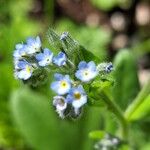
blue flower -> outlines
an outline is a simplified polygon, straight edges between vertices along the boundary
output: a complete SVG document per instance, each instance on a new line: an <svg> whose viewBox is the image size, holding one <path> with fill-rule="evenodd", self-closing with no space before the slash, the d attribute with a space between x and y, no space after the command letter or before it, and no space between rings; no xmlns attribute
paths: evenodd
<svg viewBox="0 0 150 150"><path fill-rule="evenodd" d="M60 40L65 40L67 38L68 34L68 32L63 32L60 37Z"/></svg>
<svg viewBox="0 0 150 150"><path fill-rule="evenodd" d="M31 37L27 39L27 44L28 48L27 46L28 51L27 49L28 54L33 54L37 52L40 52L41 48L41 41L39 36L35 37L37 38L33 38Z"/></svg>
<svg viewBox="0 0 150 150"><path fill-rule="evenodd" d="M46 66L50 64L52 62L53 54L48 48L45 48L43 52L44 53L40 53L36 55L36 58L38 61L39 66Z"/></svg>
<svg viewBox="0 0 150 150"><path fill-rule="evenodd" d="M108 74L109 73L115 68L113 68L113 64L111 62L109 63L105 66L105 70Z"/></svg>
<svg viewBox="0 0 150 150"><path fill-rule="evenodd" d="M22 58L22 57L27 55L27 45L23 44L17 44L15 48L17 49L14 51L13 55L15 59L19 59Z"/></svg>
<svg viewBox="0 0 150 150"><path fill-rule="evenodd" d="M64 116L64 111L65 111L67 107L67 103L65 102L65 98L62 96L55 96L53 99L53 104L56 108L56 111L62 119L66 116Z"/></svg>
<svg viewBox="0 0 150 150"><path fill-rule="evenodd" d="M104 62L99 64L98 63L97 68L98 72L100 72L103 73L101 72L109 73L114 70L113 64L111 62L107 63L108 62Z"/></svg>
<svg viewBox="0 0 150 150"><path fill-rule="evenodd" d="M53 63L57 65L58 66L62 66L66 64L66 62L67 58L65 53L61 52L57 55L57 56L53 58Z"/></svg>
<svg viewBox="0 0 150 150"><path fill-rule="evenodd" d="M71 88L71 91L70 89L68 96L67 94L66 101L67 103L71 103L74 108L75 114L78 114L79 112L80 107L87 103L87 96L82 86L83 85L79 85L78 87Z"/></svg>
<svg viewBox="0 0 150 150"><path fill-rule="evenodd" d="M19 79L27 80L28 79L32 76L33 70L33 68L31 64L24 60L20 61L18 61L17 68L19 69L15 72L15 76Z"/></svg>
<svg viewBox="0 0 150 150"><path fill-rule="evenodd" d="M75 76L79 79L84 82L88 82L96 77L98 73L96 67L95 63L92 61L91 61L88 63L84 62L86 61L81 61L78 66L78 69L76 73L75 72Z"/></svg>
<svg viewBox="0 0 150 150"><path fill-rule="evenodd" d="M67 94L69 91L71 87L71 81L69 75L64 75L56 73L55 75L54 73L54 76L56 80L57 81L52 82L51 87L51 89L55 91L57 94L62 95Z"/></svg>

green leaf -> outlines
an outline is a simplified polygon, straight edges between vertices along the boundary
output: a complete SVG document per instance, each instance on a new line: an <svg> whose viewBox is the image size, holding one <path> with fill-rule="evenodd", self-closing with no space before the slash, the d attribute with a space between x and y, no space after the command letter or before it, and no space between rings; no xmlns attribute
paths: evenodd
<svg viewBox="0 0 150 150"><path fill-rule="evenodd" d="M132 115L130 118L130 120L137 120L143 117L148 113L150 112L150 95L148 96L144 99L142 103L139 107Z"/></svg>
<svg viewBox="0 0 150 150"><path fill-rule="evenodd" d="M105 131L97 130L95 131L91 131L89 134L89 138L94 139L98 139L99 140L103 139L106 134Z"/></svg>
<svg viewBox="0 0 150 150"><path fill-rule="evenodd" d="M125 113L125 115L127 119L127 120L131 121L132 120L136 120L141 118L145 116L150 110L150 79L140 92L132 103L130 104Z"/></svg>
<svg viewBox="0 0 150 150"><path fill-rule="evenodd" d="M94 111L94 109L90 110L89 108L84 110L84 113L81 119L76 121L70 121L62 120L58 117L51 104L52 102L49 103L49 99L48 99L44 96L35 92L33 92L26 88L22 88L22 89L16 91L12 94L11 98L11 102L10 104L12 113L14 117L14 119L23 135L24 135L26 139L32 146L38 150L50 150L48 149L57 150L64 150L68 149L73 150L79 149L77 150L83 150L82 146L89 147L85 150L90 150L92 146L92 143L86 138L88 135L89 130L93 130L99 126L98 121L99 123L99 111Z"/></svg>
<svg viewBox="0 0 150 150"><path fill-rule="evenodd" d="M115 69L114 74L114 78L116 79L112 94L113 94L114 99L121 107L121 108L125 109L132 101L137 94L139 90L139 84L137 72L137 68L135 59L133 53L126 49L122 50L120 50L120 51L116 56L114 60L114 65Z"/></svg>
<svg viewBox="0 0 150 150"><path fill-rule="evenodd" d="M46 97L34 92L33 92L26 88L24 88L14 92L11 97L11 109L15 120L22 133L25 137L28 142L35 148L39 150L43 150L43 149L47 150L52 149L52 150L69 149L69 148L74 142L78 143L79 141L78 135L79 131L78 132L79 127L76 123L68 122L64 120L58 119L56 113L52 107L51 103L49 103L49 101ZM73 150L77 149L77 146L74 146ZM72 136L75 138L70 138L70 136ZM63 134L61 133L65 133L65 137Z"/></svg>
<svg viewBox="0 0 150 150"><path fill-rule="evenodd" d="M94 81L93 82L91 85L91 87L95 88L99 88L102 89L111 87L114 83L114 81L112 80L110 80L106 78L107 79L99 80L101 79Z"/></svg>

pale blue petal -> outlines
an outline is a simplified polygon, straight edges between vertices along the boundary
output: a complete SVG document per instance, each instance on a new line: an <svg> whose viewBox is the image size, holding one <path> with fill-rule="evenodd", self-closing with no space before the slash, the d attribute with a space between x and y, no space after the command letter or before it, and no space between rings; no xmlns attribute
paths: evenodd
<svg viewBox="0 0 150 150"><path fill-rule="evenodd" d="M65 100L66 103L73 103L71 102L75 99L74 98L72 95L68 94Z"/></svg>
<svg viewBox="0 0 150 150"><path fill-rule="evenodd" d="M81 61L78 66L79 71L81 69L83 69L87 67L87 63L85 61Z"/></svg>
<svg viewBox="0 0 150 150"><path fill-rule="evenodd" d="M22 70L18 72L17 75L19 79L21 79L26 80L30 78L32 74L32 72L26 72L26 70Z"/></svg>
<svg viewBox="0 0 150 150"><path fill-rule="evenodd" d="M43 67L47 65L47 62L43 60L44 61L40 61L38 62L39 66L42 66Z"/></svg>
<svg viewBox="0 0 150 150"><path fill-rule="evenodd" d="M18 49L14 51L13 56L13 57L17 58L20 57L19 50Z"/></svg>
<svg viewBox="0 0 150 150"><path fill-rule="evenodd" d="M51 83L51 89L57 93L58 93L58 89L60 88L60 84L59 81L55 81Z"/></svg>
<svg viewBox="0 0 150 150"><path fill-rule="evenodd" d="M96 66L94 62L92 61L90 61L87 65L87 67L91 70L96 70Z"/></svg>
<svg viewBox="0 0 150 150"><path fill-rule="evenodd" d="M64 77L62 74L56 73L54 75L55 80L57 80L58 81L63 79Z"/></svg>
<svg viewBox="0 0 150 150"><path fill-rule="evenodd" d="M28 37L26 41L28 45L32 45L35 41L36 40L32 37L29 37L29 39Z"/></svg>
<svg viewBox="0 0 150 150"><path fill-rule="evenodd" d="M85 94L85 92L82 85L79 85L77 89L79 90L79 92L83 94L84 92Z"/></svg>
<svg viewBox="0 0 150 150"><path fill-rule="evenodd" d="M70 80L70 76L69 75L65 75L64 78L67 82L72 82Z"/></svg>
<svg viewBox="0 0 150 150"><path fill-rule="evenodd" d="M17 65L20 69L25 69L27 64L29 64L25 61L19 61Z"/></svg>
<svg viewBox="0 0 150 150"><path fill-rule="evenodd" d="M66 58L67 60L65 53L61 52L59 54L53 58L53 63L59 66L65 65L66 63Z"/></svg>
<svg viewBox="0 0 150 150"><path fill-rule="evenodd" d="M52 53L48 48L44 48L44 53L43 51L44 55L52 55Z"/></svg>
<svg viewBox="0 0 150 150"><path fill-rule="evenodd" d="M75 77L81 80L83 79L83 77L82 70L78 70L77 72L76 70Z"/></svg>
<svg viewBox="0 0 150 150"><path fill-rule="evenodd" d="M37 36L36 39L36 43L38 43L41 47L41 41L39 36Z"/></svg>
<svg viewBox="0 0 150 150"><path fill-rule="evenodd" d="M35 56L38 61L42 61L45 57L43 53L40 53Z"/></svg>
<svg viewBox="0 0 150 150"><path fill-rule="evenodd" d="M26 55L27 51L27 46L25 44L20 50L19 48L19 53L21 56Z"/></svg>
<svg viewBox="0 0 150 150"><path fill-rule="evenodd" d="M18 49L19 49L23 48L24 44L19 44L21 43L17 44L16 44L15 48Z"/></svg>

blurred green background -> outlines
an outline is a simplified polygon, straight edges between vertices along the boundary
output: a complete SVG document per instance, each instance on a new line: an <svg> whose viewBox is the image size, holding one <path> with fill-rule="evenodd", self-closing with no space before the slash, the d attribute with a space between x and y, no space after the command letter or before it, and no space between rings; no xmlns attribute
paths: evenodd
<svg viewBox="0 0 150 150"><path fill-rule="evenodd" d="M76 121L70 121L60 120L57 116L51 104L52 96L51 91L46 87L41 87L33 92L29 91L22 83L14 79L13 72L13 59L12 55L15 48L16 43L24 42L27 37L40 35L44 47L51 48L46 37L46 32L50 26L60 34L64 31L69 31L69 33L87 49L97 56L102 61L113 61L116 68L114 73L116 78L116 83L113 89L113 97L123 110L128 106L144 84L147 82L150 75L150 32L149 28L150 24L150 6L147 0L61 0L0 0L0 150L28 150L32 149L47 150L92 150L94 141L88 138L88 133L93 130L103 129L113 134L116 132L117 125L113 116L107 112L105 108L101 107L86 107L82 118ZM132 129L130 133L133 149L137 149L146 150L150 149L150 131L149 127L150 125L149 109L139 120L133 120ZM19 87L23 88L16 91Z"/></svg>

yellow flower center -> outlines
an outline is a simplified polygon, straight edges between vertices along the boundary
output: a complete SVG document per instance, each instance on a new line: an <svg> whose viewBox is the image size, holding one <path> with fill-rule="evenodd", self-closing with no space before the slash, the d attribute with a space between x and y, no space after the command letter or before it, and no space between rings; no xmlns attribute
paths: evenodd
<svg viewBox="0 0 150 150"><path fill-rule="evenodd" d="M74 92L74 96L76 100L79 100L81 98L81 94L79 92L76 92L75 94Z"/></svg>
<svg viewBox="0 0 150 150"><path fill-rule="evenodd" d="M26 52L24 52L23 51L22 56L26 56Z"/></svg>
<svg viewBox="0 0 150 150"><path fill-rule="evenodd" d="M62 88L66 88L67 84L66 81L61 81L61 86Z"/></svg>
<svg viewBox="0 0 150 150"><path fill-rule="evenodd" d="M26 70L29 74L31 71L31 67L30 66L26 66Z"/></svg>

